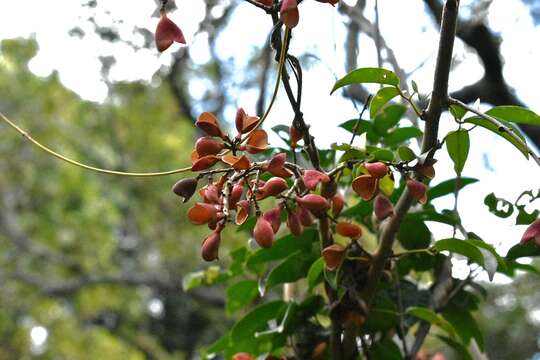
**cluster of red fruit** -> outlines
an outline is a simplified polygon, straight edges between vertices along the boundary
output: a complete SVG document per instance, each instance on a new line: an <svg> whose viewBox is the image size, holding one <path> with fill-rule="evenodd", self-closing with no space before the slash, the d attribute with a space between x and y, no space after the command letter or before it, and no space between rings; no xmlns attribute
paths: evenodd
<svg viewBox="0 0 540 360"><path fill-rule="evenodd" d="M198 139L192 154L192 171L201 173L195 178L182 179L174 185L173 191L186 201L194 195L202 178L207 177L209 183L199 189L201 200L189 209L188 218L191 223L198 225L206 224L213 232L203 241L202 256L207 261L217 260L222 231L229 221L241 226L254 212L257 219L253 232L253 239L263 248L271 248L275 235L281 227L282 213L286 212L286 226L292 234L298 236L318 218L327 216L334 220L336 233L356 241L363 234L360 225L336 220L345 206L345 199L338 194L335 185L318 190L320 184L329 184L336 172L330 175L314 169L305 169L294 163L288 162L286 153L280 153L265 161L255 162L248 157L266 150L268 137L264 130L258 128L261 119L247 115L241 107L237 112L235 123L238 134L233 138L223 132L216 116L206 112L199 116L196 126L206 134ZM351 164L351 168L358 165L363 173L352 182L353 190L366 201L374 201L374 215L381 222L394 214L392 202L379 189L380 179L393 174L388 166L382 162L366 163ZM323 250L328 268L333 269L338 266L345 249L339 245L333 245ZM408 190L420 201L424 202L426 198L426 185L413 179L407 179ZM265 212L260 211L259 202L268 198L279 200L276 206ZM290 136L293 150L301 139L301 134L291 127ZM225 167L214 169L210 168L221 162ZM218 174L220 179L213 181L213 176ZM230 213L235 213L234 221Z"/></svg>

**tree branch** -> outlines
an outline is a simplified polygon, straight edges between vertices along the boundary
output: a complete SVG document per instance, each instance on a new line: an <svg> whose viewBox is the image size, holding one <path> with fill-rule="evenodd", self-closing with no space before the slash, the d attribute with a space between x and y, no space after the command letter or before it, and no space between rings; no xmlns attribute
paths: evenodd
<svg viewBox="0 0 540 360"><path fill-rule="evenodd" d="M426 124L422 144L422 154L436 148L438 141L438 132L440 116L447 103L448 80L449 76L458 16L459 0L447 0L444 10L440 36L439 48L435 73L432 97L425 115ZM396 234L402 221L412 205L414 198L406 188L395 207L395 215L383 229L380 238L380 244L368 273L368 279L363 292L364 300L370 306L376 294L378 284L391 253Z"/></svg>

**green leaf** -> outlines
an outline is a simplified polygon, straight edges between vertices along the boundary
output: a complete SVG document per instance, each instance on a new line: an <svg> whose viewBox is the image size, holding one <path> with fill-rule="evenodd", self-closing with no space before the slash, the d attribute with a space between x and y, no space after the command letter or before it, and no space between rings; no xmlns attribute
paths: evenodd
<svg viewBox="0 0 540 360"><path fill-rule="evenodd" d="M499 217L503 218L507 218L513 214L514 210L513 204L506 200L501 198L497 198L493 192L485 197L484 202L485 205L488 206L490 212Z"/></svg>
<svg viewBox="0 0 540 360"><path fill-rule="evenodd" d="M370 106L370 117L373 119L379 110L385 106L388 102L399 94L399 90L395 87L382 87L376 94L371 101Z"/></svg>
<svg viewBox="0 0 540 360"><path fill-rule="evenodd" d="M379 68L359 68L349 73L341 79L337 81L332 90L331 94L335 92L338 89L344 86L353 84L374 83L392 85L397 86L399 83L399 79L396 74L391 71L385 69Z"/></svg>
<svg viewBox="0 0 540 360"><path fill-rule="evenodd" d="M416 159L416 155L409 147L405 146L400 146L397 150L400 160L405 162L409 162L415 159Z"/></svg>
<svg viewBox="0 0 540 360"><path fill-rule="evenodd" d="M317 231L313 229L306 229L303 234L299 237L292 235L285 236L276 240L271 248L260 249L250 256L246 264L250 266L262 263L283 259L295 252L300 250L308 253L311 251L312 243L317 239L318 235Z"/></svg>
<svg viewBox="0 0 540 360"><path fill-rule="evenodd" d="M469 345L471 340L474 339L482 351L484 350L484 337L476 321L471 315L470 311L452 304L446 307L442 313L443 317L449 322L450 322L465 345Z"/></svg>
<svg viewBox="0 0 540 360"><path fill-rule="evenodd" d="M310 267L313 262L313 255L300 250L291 255L272 270L269 275L266 284L266 289L270 289L275 286L281 284L294 282L306 276Z"/></svg>
<svg viewBox="0 0 540 360"><path fill-rule="evenodd" d="M484 258L481 252L478 248L467 241L453 238L436 241L434 246L437 251L447 251L459 254L464 256L468 258L472 261L484 267Z"/></svg>
<svg viewBox="0 0 540 360"><path fill-rule="evenodd" d="M540 247L537 246L534 241L530 241L525 244L518 244L512 247L508 252L505 259L512 261L520 258L527 257L535 257L540 256Z"/></svg>
<svg viewBox="0 0 540 360"><path fill-rule="evenodd" d="M183 277L182 283L182 287L184 291L188 291L192 289L196 288L202 285L203 284L204 276L204 271L197 271L199 272L195 272L189 273Z"/></svg>
<svg viewBox="0 0 540 360"><path fill-rule="evenodd" d="M399 313L396 304L386 296L378 295L372 307L364 325L366 332L387 331L395 327L399 324Z"/></svg>
<svg viewBox="0 0 540 360"><path fill-rule="evenodd" d="M245 280L237 283L229 287L228 288L226 294L227 297L226 308L227 313L230 315L246 306L252 302L257 296L258 292L258 285L257 281L253 280Z"/></svg>
<svg viewBox="0 0 540 360"><path fill-rule="evenodd" d="M415 317L427 322L431 324L439 327L445 331L452 336L456 334L454 327L446 320L441 316L437 314L432 310L428 308L417 307L413 307L406 310L407 314Z"/></svg>
<svg viewBox="0 0 540 360"><path fill-rule="evenodd" d="M452 104L452 105L449 106L449 110L453 117L459 120L460 120L466 115L467 111L467 110L462 107L461 106Z"/></svg>
<svg viewBox="0 0 540 360"><path fill-rule="evenodd" d="M505 272L506 270L506 263L503 258L499 255L493 246L487 243L480 239L467 239L465 241L477 247L478 248L483 249L490 253L496 259L497 265L497 269L500 271ZM486 257L484 254L484 258Z"/></svg>
<svg viewBox="0 0 540 360"><path fill-rule="evenodd" d="M394 154L392 151L372 146L367 146L366 149L366 153L370 158L370 160L377 160L381 161L392 162L395 158Z"/></svg>
<svg viewBox="0 0 540 360"><path fill-rule="evenodd" d="M385 339L372 345L369 349L370 354L372 359L398 360L402 360L403 357L399 348L396 343L389 339Z"/></svg>
<svg viewBox="0 0 540 360"><path fill-rule="evenodd" d="M386 135L388 130L396 126L405 114L407 109L404 105L394 104L386 107L377 115L375 117L373 121L374 127L375 132L382 136Z"/></svg>
<svg viewBox="0 0 540 360"><path fill-rule="evenodd" d="M540 116L528 109L522 107L516 106L498 106L493 108L485 113L489 115L503 120L507 122L511 122L521 124L526 124L531 125L540 126Z"/></svg>
<svg viewBox="0 0 540 360"><path fill-rule="evenodd" d="M352 119L345 122L338 126L354 134L354 130L356 126L356 135L360 135L364 133L371 132L373 132L373 124L369 121L361 119L360 120L356 119Z"/></svg>
<svg viewBox="0 0 540 360"><path fill-rule="evenodd" d="M478 182L478 179L463 177L459 179L453 179L442 182L436 185L429 189L428 193L428 197L429 201L446 195L453 194L455 190L456 186L456 182L460 182L458 188L460 190L466 186Z"/></svg>
<svg viewBox="0 0 540 360"><path fill-rule="evenodd" d="M232 327L230 337L233 342L244 342L245 340L252 339L255 341L255 333L258 331L268 330L268 321L278 318L281 312L286 308L287 304L280 300L276 301L269 302L260 305L247 314Z"/></svg>
<svg viewBox="0 0 540 360"><path fill-rule="evenodd" d="M462 360L473 360L473 359L469 353L468 349L462 344L455 340L447 337L437 335L437 337L447 344L457 352Z"/></svg>
<svg viewBox="0 0 540 360"><path fill-rule="evenodd" d="M212 344L206 349L205 348L205 353L211 358L213 358L213 355L223 352L228 346L230 341L230 333L227 333L221 337Z"/></svg>
<svg viewBox="0 0 540 360"><path fill-rule="evenodd" d="M504 138L513 145L528 159L529 157L529 153L526 145L516 139L508 133L500 128L496 125L485 119L477 116L465 119L465 122L474 124L484 128ZM509 123L505 122L504 120L500 120L501 123L508 128L513 129L513 132L524 141L523 137L519 131L514 126Z"/></svg>
<svg viewBox="0 0 540 360"><path fill-rule="evenodd" d="M408 250L421 249L427 248L430 244L431 240L431 233L429 229L424 222L416 218L407 215L402 222L399 228L398 232L397 237L403 247Z"/></svg>
<svg viewBox="0 0 540 360"><path fill-rule="evenodd" d="M307 277L308 285L310 290L312 289L319 284L323 280L324 276L324 269L325 265L324 260L321 256L319 259L314 262L313 263L310 268L308 272Z"/></svg>
<svg viewBox="0 0 540 360"><path fill-rule="evenodd" d="M469 153L470 145L469 135L468 131L464 130L458 130L449 133L446 138L446 146L448 153L450 157L454 163L454 169L459 176L462 172L466 162Z"/></svg>
<svg viewBox="0 0 540 360"><path fill-rule="evenodd" d="M412 88L415 93L419 93L419 91L417 83L413 80L411 80L411 84Z"/></svg>
<svg viewBox="0 0 540 360"><path fill-rule="evenodd" d="M406 216L420 221L429 221L441 223L453 226L458 224L458 220L455 215L453 211L445 210L441 213L436 212L434 209L427 209L409 214Z"/></svg>
<svg viewBox="0 0 540 360"><path fill-rule="evenodd" d="M389 132L389 134L385 136L383 140L385 144L389 146L393 146L404 142L410 139L422 136L423 132L419 128L415 127L402 127Z"/></svg>

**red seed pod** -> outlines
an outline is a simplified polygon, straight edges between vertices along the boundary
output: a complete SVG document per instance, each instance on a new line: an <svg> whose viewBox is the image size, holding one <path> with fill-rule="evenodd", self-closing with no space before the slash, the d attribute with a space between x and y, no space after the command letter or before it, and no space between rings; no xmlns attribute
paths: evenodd
<svg viewBox="0 0 540 360"><path fill-rule="evenodd" d="M328 200L323 197L319 195L313 194L308 194L300 198L297 195L296 199L297 203L303 207L311 211L319 212L327 210L329 206Z"/></svg>
<svg viewBox="0 0 540 360"><path fill-rule="evenodd" d="M227 154L227 155L221 157L221 160L225 163L231 166L233 169L238 170L246 170L250 168L251 164L249 160L245 155L239 156L235 156L231 154Z"/></svg>
<svg viewBox="0 0 540 360"><path fill-rule="evenodd" d="M187 215L190 222L195 225L200 225L208 223L217 218L218 214L218 209L215 205L203 203L197 203L189 209Z"/></svg>
<svg viewBox="0 0 540 360"><path fill-rule="evenodd" d="M197 127L206 133L210 136L212 136L224 138L225 136L220 127L218 119L212 114L208 112L203 112L198 118L195 124Z"/></svg>
<svg viewBox="0 0 540 360"><path fill-rule="evenodd" d="M333 271L337 269L343 260L345 256L346 249L342 246L338 244L334 244L327 247L322 251L322 255L327 269Z"/></svg>
<svg viewBox="0 0 540 360"><path fill-rule="evenodd" d="M327 3L333 6L339 2L339 0L315 0L322 3Z"/></svg>
<svg viewBox="0 0 540 360"><path fill-rule="evenodd" d="M260 193L256 195L257 200L261 200L272 196L276 196L280 194L288 188L288 183L282 178L278 177L274 177L269 179L260 190Z"/></svg>
<svg viewBox="0 0 540 360"><path fill-rule="evenodd" d="M376 178L375 178L370 175L361 175L355 179L352 183L352 187L355 192L363 199L367 201L371 200L376 193L377 189L378 182Z"/></svg>
<svg viewBox="0 0 540 360"><path fill-rule="evenodd" d="M220 202L220 191L218 187L215 183L212 183L200 189L199 193L203 199L205 203L214 204L219 204Z"/></svg>
<svg viewBox="0 0 540 360"><path fill-rule="evenodd" d="M297 145L298 142L303 139L303 136L301 132L297 130L294 126L291 126L289 129L289 134L291 143L291 147L294 149Z"/></svg>
<svg viewBox="0 0 540 360"><path fill-rule="evenodd" d="M280 9L280 18L283 23L290 29L294 28L298 24L299 20L299 16L298 5L297 0L283 0L282 5Z"/></svg>
<svg viewBox="0 0 540 360"><path fill-rule="evenodd" d="M237 204L236 206L237 210L236 215L235 222L237 225L241 225L245 223L247 220L249 216L250 210L250 204L248 200L240 200Z"/></svg>
<svg viewBox="0 0 540 360"><path fill-rule="evenodd" d="M177 195L183 198L183 203L185 203L192 197L195 192L197 188L198 183L197 179L193 178L180 179L172 188L172 191Z"/></svg>
<svg viewBox="0 0 540 360"><path fill-rule="evenodd" d="M330 177L324 173L321 172L316 170L305 170L304 174L303 175L303 181L306 188L310 190L314 190L320 182L321 183L327 183L331 181Z"/></svg>
<svg viewBox="0 0 540 360"><path fill-rule="evenodd" d="M540 246L540 218L536 220L531 224L529 226L523 235L521 240L521 244L524 244L534 239L537 245Z"/></svg>
<svg viewBox="0 0 540 360"><path fill-rule="evenodd" d="M273 6L273 0L258 0L256 1L264 5L269 6Z"/></svg>
<svg viewBox="0 0 540 360"><path fill-rule="evenodd" d="M247 151L252 154L256 154L266 150L268 143L268 136L265 130L254 130L248 140L246 146Z"/></svg>
<svg viewBox="0 0 540 360"><path fill-rule="evenodd" d="M209 155L217 155L220 151L224 149L224 144L215 140L211 137L206 137L202 137L197 140L196 144L196 148L197 154L201 157Z"/></svg>
<svg viewBox="0 0 540 360"><path fill-rule="evenodd" d="M287 222L287 226L291 233L296 236L300 236L303 233L304 229L299 217L296 212L289 212L288 215Z"/></svg>
<svg viewBox="0 0 540 360"><path fill-rule="evenodd" d="M314 223L314 219L312 214L305 208L301 206L298 206L296 212L301 223L304 227L308 227L312 225Z"/></svg>
<svg viewBox="0 0 540 360"><path fill-rule="evenodd" d="M274 238L274 232L272 226L269 221L268 221L261 216L257 221L253 232L253 236L256 242L263 248L271 248Z"/></svg>
<svg viewBox="0 0 540 360"><path fill-rule="evenodd" d="M425 204L427 201L427 186L423 183L419 181L412 179L408 179L406 183L408 189L415 199L417 199L421 204Z"/></svg>
<svg viewBox="0 0 540 360"><path fill-rule="evenodd" d="M218 156L212 155L208 155L203 157L202 157L193 162L191 170L195 172L202 171L207 169L215 165L219 160Z"/></svg>
<svg viewBox="0 0 540 360"><path fill-rule="evenodd" d="M371 176L372 176L377 179L383 178L389 171L389 169L387 165L381 162L377 162L375 163L365 163L364 166Z"/></svg>
<svg viewBox="0 0 540 360"><path fill-rule="evenodd" d="M376 217L378 221L382 221L389 217L394 215L394 210L393 205L387 197L382 194L380 194L375 198L374 203L374 212Z"/></svg>
<svg viewBox="0 0 540 360"><path fill-rule="evenodd" d="M337 194L332 197L331 202L331 208L333 217L338 217L341 213L345 205L345 201L342 195Z"/></svg>
<svg viewBox="0 0 540 360"><path fill-rule="evenodd" d="M242 353L236 353L232 358L232 360L255 360L255 358L249 354L244 352L240 352ZM262 0L260 0L258 1L262 3Z"/></svg>
<svg viewBox="0 0 540 360"><path fill-rule="evenodd" d="M435 177L435 170L433 166L434 165L430 165L424 164L422 165L416 165L414 168L416 172L427 178L432 179Z"/></svg>
<svg viewBox="0 0 540 360"><path fill-rule="evenodd" d="M272 158L269 162L265 170L269 172L273 175L278 177L287 178L292 176L292 172L285 167L286 159L286 153L279 153Z"/></svg>
<svg viewBox="0 0 540 360"><path fill-rule="evenodd" d="M259 118L254 116L250 116L246 114L244 110L240 107L237 112L235 122L236 128L239 134L243 134L247 133L255 128L259 122Z"/></svg>
<svg viewBox="0 0 540 360"><path fill-rule="evenodd" d="M351 238L352 239L357 239L361 237L362 235L362 230L360 226L356 224L352 223L344 222L338 222L336 226L336 231L339 235Z"/></svg>
<svg viewBox="0 0 540 360"><path fill-rule="evenodd" d="M201 251L203 260L210 262L218 259L218 253L221 239L219 231L213 231L203 242Z"/></svg>
<svg viewBox="0 0 540 360"><path fill-rule="evenodd" d="M241 181L233 186L229 198L229 208L235 208L237 204L240 200L243 194L244 189L244 185L243 181Z"/></svg>
<svg viewBox="0 0 540 360"><path fill-rule="evenodd" d="M162 52L169 48L174 42L186 44L184 36L180 28L172 21L166 16L165 12L161 12L161 17L156 29L155 34L155 40L156 46L160 52Z"/></svg>
<svg viewBox="0 0 540 360"><path fill-rule="evenodd" d="M279 206L275 207L268 211L263 214L262 217L270 223L272 227L274 234L278 232L281 225L281 215L282 205L277 205Z"/></svg>

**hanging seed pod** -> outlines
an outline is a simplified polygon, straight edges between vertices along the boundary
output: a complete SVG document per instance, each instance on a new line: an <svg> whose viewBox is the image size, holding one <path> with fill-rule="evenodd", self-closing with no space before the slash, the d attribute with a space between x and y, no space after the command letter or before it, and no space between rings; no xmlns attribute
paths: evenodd
<svg viewBox="0 0 540 360"><path fill-rule="evenodd" d="M334 244L327 247L322 251L322 255L327 269L333 271L337 269L345 257L346 249L342 246L338 244Z"/></svg>
<svg viewBox="0 0 540 360"><path fill-rule="evenodd" d="M272 227L274 234L278 232L281 225L281 215L282 207L280 206L276 206L262 215L262 217L270 223Z"/></svg>
<svg viewBox="0 0 540 360"><path fill-rule="evenodd" d="M427 201L427 186L423 183L419 181L412 179L408 179L406 183L406 185L408 189L414 198L418 200L421 204L425 204Z"/></svg>
<svg viewBox="0 0 540 360"><path fill-rule="evenodd" d="M186 203L192 197L195 192L197 188L198 183L197 179L193 178L180 179L172 188L172 191L177 195L183 198L183 203Z"/></svg>
<svg viewBox="0 0 540 360"><path fill-rule="evenodd" d="M215 140L214 138L207 136L206 137L202 137L197 140L195 149L196 149L198 155L201 157L209 155L217 155L220 151L224 149L224 144Z"/></svg>
<svg viewBox="0 0 540 360"><path fill-rule="evenodd" d="M327 175L319 171L315 170L305 170L304 174L303 175L303 181L306 188L310 190L314 190L320 182L321 183L327 183L331 181L330 177Z"/></svg>
<svg viewBox="0 0 540 360"><path fill-rule="evenodd" d="M186 44L184 36L180 28L172 21L168 18L165 12L161 12L161 16L156 29L155 34L155 40L156 46L160 52L162 52L169 48L174 42Z"/></svg>
<svg viewBox="0 0 540 360"><path fill-rule="evenodd" d="M368 201L372 199L376 192L378 183L377 179L370 175L361 175L355 179L352 183L352 188L363 200Z"/></svg>
<svg viewBox="0 0 540 360"><path fill-rule="evenodd" d="M328 200L323 197L319 195L313 194L308 194L300 198L297 195L296 199L297 203L308 210L317 212L326 211L329 207Z"/></svg>
<svg viewBox="0 0 540 360"><path fill-rule="evenodd" d="M210 136L221 137L219 138L224 138L225 136L220 127L218 119L212 114L208 112L203 112L198 118L195 124L196 126Z"/></svg>
<svg viewBox="0 0 540 360"><path fill-rule="evenodd" d="M540 219L536 219L532 224L531 223L523 235L521 240L521 244L524 244L534 239L537 245L540 246Z"/></svg>
<svg viewBox="0 0 540 360"><path fill-rule="evenodd" d="M364 166L371 176L378 179L383 178L389 171L389 169L387 165L381 162L378 162L374 163L365 163Z"/></svg>
<svg viewBox="0 0 540 360"><path fill-rule="evenodd" d="M382 221L389 217L394 215L394 210L393 205L387 197L382 194L380 194L375 198L374 203L374 212L376 217L378 221Z"/></svg>
<svg viewBox="0 0 540 360"><path fill-rule="evenodd" d="M280 18L284 25L290 29L294 28L298 24L299 20L299 16L298 5L297 0L283 0L282 5L280 9Z"/></svg>
<svg viewBox="0 0 540 360"><path fill-rule="evenodd" d="M351 238L352 239L357 239L361 237L362 235L362 231L361 227L357 224L345 222L339 222L336 226L336 231L339 235Z"/></svg>
<svg viewBox="0 0 540 360"><path fill-rule="evenodd" d="M276 196L280 194L284 191L288 189L288 185L286 181L282 178L278 177L273 177L267 181L261 189L259 194L257 194L257 200L261 200L272 196Z"/></svg>
<svg viewBox="0 0 540 360"><path fill-rule="evenodd" d="M332 216L334 217L338 217L341 213L345 205L345 201L343 197L343 196L337 194L332 197L331 202L331 206Z"/></svg>
<svg viewBox="0 0 540 360"><path fill-rule="evenodd" d="M299 217L296 212L289 212L288 215L287 222L287 226L291 233L296 236L300 236L303 233L304 229Z"/></svg>
<svg viewBox="0 0 540 360"><path fill-rule="evenodd" d="M314 220L313 216L309 210L301 206L298 206L296 212L300 221L300 222L304 227L308 227L314 224Z"/></svg>
<svg viewBox="0 0 540 360"><path fill-rule="evenodd" d="M274 232L272 226L269 221L260 216L256 224L253 232L253 236L258 245L264 248L271 248L274 238Z"/></svg>
<svg viewBox="0 0 540 360"><path fill-rule="evenodd" d="M202 257L205 261L211 262L218 259L218 253L221 239L220 232L214 230L203 242L201 251Z"/></svg>

